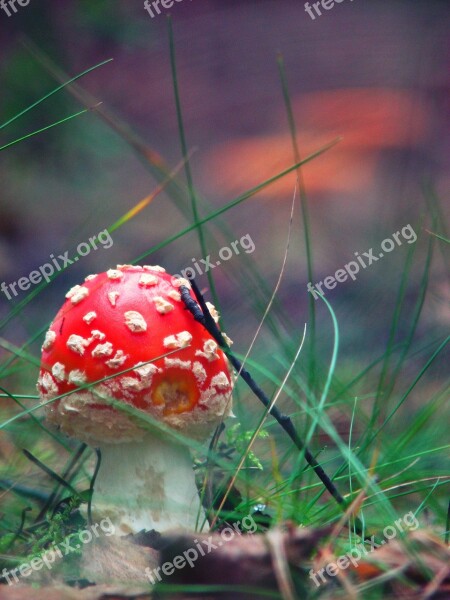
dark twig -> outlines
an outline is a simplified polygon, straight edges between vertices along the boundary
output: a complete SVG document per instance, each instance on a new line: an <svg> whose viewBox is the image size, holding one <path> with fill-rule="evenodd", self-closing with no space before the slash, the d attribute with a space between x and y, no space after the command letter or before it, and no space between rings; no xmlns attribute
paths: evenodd
<svg viewBox="0 0 450 600"><path fill-rule="evenodd" d="M14 537L5 549L5 553L6 552L11 548L12 548L14 544L19 537L23 535L26 517L26 513L32 510L32 508L31 507L27 507L22 510L21 517L21 522L19 528L15 533Z"/></svg>
<svg viewBox="0 0 450 600"><path fill-rule="evenodd" d="M235 369L266 408L270 407L271 403L269 399L240 361L233 355L209 311L205 301L195 281L191 280L190 283L198 302L193 299L187 286L180 286L179 290L183 301L195 320L201 323L213 337L222 349ZM326 488L343 510L348 508L347 502L341 495L332 481L300 438L290 418L286 415L282 414L277 407L273 406L269 412L276 420L301 452L303 452L306 460L313 469ZM357 526L361 533L363 528L357 521Z"/></svg>
<svg viewBox="0 0 450 600"><path fill-rule="evenodd" d="M206 477L205 484L204 488L206 497L205 499L208 507L213 505L213 487L212 474L214 466L213 456L212 451L215 447L217 443L220 436L225 428L223 421L216 429L211 440L209 447L205 469Z"/></svg>
<svg viewBox="0 0 450 600"><path fill-rule="evenodd" d="M72 458L69 464L62 474L62 478L65 482L69 479L70 484L70 474L72 470L80 458L87 446L83 442L78 448L76 452ZM50 495L47 501L41 510L36 520L37 523L43 518L46 513L56 502L59 492L60 485L58 481L58 484Z"/></svg>
<svg viewBox="0 0 450 600"><path fill-rule="evenodd" d="M99 448L95 448L95 451L97 458L96 466L91 480L89 490L88 507L87 512L88 524L92 527L92 499L94 491L95 482L101 465L102 456L101 458L101 452Z"/></svg>
<svg viewBox="0 0 450 600"><path fill-rule="evenodd" d="M48 475L56 481L61 485L65 487L75 496L79 496L79 492L74 488L60 476L34 456L32 453L25 449L22 449L23 453L29 460L35 464Z"/></svg>
<svg viewBox="0 0 450 600"><path fill-rule="evenodd" d="M3 490L9 493L12 493L20 497L30 499L40 504L46 503L50 495L44 491L40 490L30 487L21 485L11 480L5 479L0 479L0 490Z"/></svg>

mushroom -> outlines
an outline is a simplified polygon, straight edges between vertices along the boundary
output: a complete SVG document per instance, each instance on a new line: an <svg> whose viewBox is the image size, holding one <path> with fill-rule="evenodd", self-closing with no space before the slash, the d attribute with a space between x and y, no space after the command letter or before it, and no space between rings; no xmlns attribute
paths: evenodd
<svg viewBox="0 0 450 600"><path fill-rule="evenodd" d="M101 449L101 461L92 499L92 516L112 518L118 536L152 529L164 531L170 528L194 529L198 518L201 524L204 516L196 487L190 452L171 431L179 432L188 439L204 441L213 430L231 411L232 380L226 357L212 337L184 306L178 289L182 284L190 287L188 281L170 276L162 267L121 265L102 274L88 276L83 283L72 288L46 334L42 350L42 362L37 386L42 402L57 398L45 406L47 419L66 434ZM140 414L151 416L146 420L138 419ZM163 433L157 423L163 423Z"/></svg>

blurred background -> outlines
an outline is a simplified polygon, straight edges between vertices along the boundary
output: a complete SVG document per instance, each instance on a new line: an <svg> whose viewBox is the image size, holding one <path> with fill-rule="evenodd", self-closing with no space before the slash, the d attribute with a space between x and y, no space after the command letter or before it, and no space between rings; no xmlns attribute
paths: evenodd
<svg viewBox="0 0 450 600"><path fill-rule="evenodd" d="M106 110L138 136L155 157L173 168L182 158L174 99L166 14L172 14L181 101L195 187L202 198L200 212L203 216L295 163L277 61L280 52L283 56L297 129L300 154L305 157L341 135L342 142L303 168L309 207L315 281L320 281L353 259L409 223L419 235L405 296L412 305L416 301L431 227L426 196L436 195L447 209L449 146L448 125L450 60L448 30L450 12L448 2L435 0L343 1L312 21L300 0L185 0L151 19L141 1L95 0L33 0L9 17L1 11L0 112L3 123L56 87L59 83L31 50L32 44L70 78L106 59L114 59L77 82ZM93 110L3 151L0 157L0 281L13 282L67 250L72 254L77 245L110 225L156 188L156 180L140 155ZM113 234L114 246L92 252L59 276L2 329L2 335L19 346L49 322L61 304L65 291L87 274L131 261L191 223L189 197L184 195L185 215L164 192L136 217ZM388 256L327 293L341 326L341 356L366 360L384 349L409 246L405 243ZM207 244L213 258L221 247L249 233L256 247L250 258L272 290L277 279L285 251L290 209L296 178L293 173L221 216L232 238L211 223L206 226ZM241 266L237 255L213 272L227 330L243 353L262 314L252 310L252 289L240 290L232 276ZM308 313L307 268L301 213L297 202L287 267L279 294L280 302L297 328L291 334L299 339ZM0 131L1 146L83 109L82 104L65 89ZM438 335L450 322L448 282L440 247L436 249L427 301L417 335ZM146 259L176 273L202 255L194 231ZM323 306L319 310L318 337L329 351L331 337L330 320ZM0 315L3 319L28 293L21 291L11 303L0 293ZM271 348L270 334L263 331L264 344L256 352ZM209 287L205 274L197 279L205 289ZM30 388L27 376L16 383Z"/></svg>
<svg viewBox="0 0 450 600"><path fill-rule="evenodd" d="M301 0L181 0L151 19L142 0L32 0L9 17L0 5L0 147L76 114L88 106L87 112L8 147L0 152L0 285L14 283L60 255L75 256L77 246L115 223L148 196L183 157L175 99L167 15L171 13L180 98L194 187L199 197L199 216L208 215L296 163L279 66L283 60L300 157L307 157L339 137L342 141L302 167L309 219L313 274L309 277L302 210L297 193L287 260L276 301L252 350L248 368L271 399L290 366L307 323L306 344L277 405L293 419L302 439L310 435L310 446L329 474L344 473L338 481L342 493L359 491L342 448L312 419L327 379L335 336L331 315L322 300L312 301L306 284L320 282L371 248L377 256L382 242L407 227L418 235L415 244L403 242L378 261L326 293L339 325L339 352L326 403L320 408L368 471L377 473L380 484L398 508L421 510L421 523L436 522L443 531L448 503L448 450L443 441L448 434L448 350L431 360L450 329L448 230L450 68L449 0L344 0L312 20ZM9 299L0 290L0 450L0 529L15 533L36 493L53 490L53 481L22 453L24 447L60 474L76 441L53 442L44 432L43 409L24 417L20 411L38 406L35 387L45 330L63 302L66 291L90 274L139 259L142 264L161 264L175 274L203 258L196 230L165 243L194 222L184 169L179 170L176 182L112 233L113 245L99 247L73 264L42 289L37 284ZM245 356L278 279L285 255L296 173L291 173L203 226L207 252L216 263L221 249L245 238L246 246L212 271L214 287L205 273L196 277L208 300L218 299L225 329L238 356ZM334 504L323 514L319 505L329 500L275 421L269 418L253 448L258 461L247 463L235 487L250 503L263 503L275 518L322 525L336 517ZM263 414L261 405L242 382L236 385L234 413L222 438L231 447L230 473ZM66 80L111 59L76 81L78 88L64 88L27 112L21 113ZM88 489L94 460L91 452L84 467L76 489ZM376 520L383 521L382 502L374 497L367 502Z"/></svg>

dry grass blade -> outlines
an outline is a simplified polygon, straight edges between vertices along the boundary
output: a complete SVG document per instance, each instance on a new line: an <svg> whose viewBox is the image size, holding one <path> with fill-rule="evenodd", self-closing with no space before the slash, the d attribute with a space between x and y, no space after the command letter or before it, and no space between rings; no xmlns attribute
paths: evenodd
<svg viewBox="0 0 450 600"><path fill-rule="evenodd" d="M266 535L266 539L270 551L275 574L278 584L280 590L284 600L296 600L295 592L292 580L290 575L285 548L285 540L279 530L270 530Z"/></svg>
<svg viewBox="0 0 450 600"><path fill-rule="evenodd" d="M292 362L281 384L269 406L267 407L263 416L259 424L253 433L250 439L247 447L230 481L228 488L224 494L223 498L217 512L220 513L237 478L252 448L254 443L258 436L268 416L271 412L283 390L290 375L297 361L302 349L306 335L306 323L305 325L303 335L300 344ZM217 519L216 516L210 526L213 527Z"/></svg>

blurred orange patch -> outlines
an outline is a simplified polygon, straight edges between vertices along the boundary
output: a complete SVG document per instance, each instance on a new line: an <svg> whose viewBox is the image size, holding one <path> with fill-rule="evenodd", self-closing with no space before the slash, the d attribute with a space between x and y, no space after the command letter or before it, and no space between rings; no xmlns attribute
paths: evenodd
<svg viewBox="0 0 450 600"><path fill-rule="evenodd" d="M379 154L386 148L408 148L417 146L426 136L429 120L419 98L411 92L380 89L346 89L302 95L293 99L293 108L297 124L299 149L302 157L306 157L339 136L343 136L343 140L334 148L304 166L303 173L307 191L311 193L334 192L351 192L365 187L373 180ZM293 149L284 113L278 107L278 120L284 132L261 136L236 138L215 148L204 161L203 172L212 174L215 185L228 195L235 195L258 184L292 165L294 161ZM263 191L266 197L276 198L292 195L296 175L289 175Z"/></svg>

